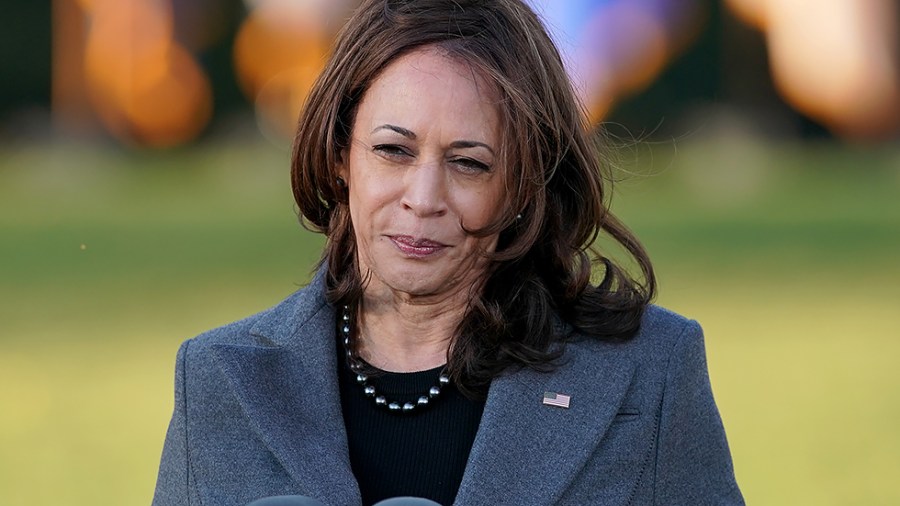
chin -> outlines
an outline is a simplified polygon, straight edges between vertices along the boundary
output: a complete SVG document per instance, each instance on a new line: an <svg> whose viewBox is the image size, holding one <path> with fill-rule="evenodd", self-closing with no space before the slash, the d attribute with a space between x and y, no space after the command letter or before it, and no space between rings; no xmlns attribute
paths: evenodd
<svg viewBox="0 0 900 506"><path fill-rule="evenodd" d="M403 265L375 265L370 268L371 276L370 287L377 289L373 284L377 283L393 292L403 293L412 296L428 296L437 294L447 290L451 284L447 276L443 275L432 265L420 264L416 265L405 262L397 262Z"/></svg>
<svg viewBox="0 0 900 506"><path fill-rule="evenodd" d="M462 261L451 256L444 256L431 259L419 259L403 257L392 247L375 249L371 255L366 255L366 267L371 274L368 289L373 289L373 294L380 290L378 285L395 293L402 293L414 297L438 296L442 294L451 294L459 291L467 280L471 281L476 273L477 267L468 264L467 258Z"/></svg>
<svg viewBox="0 0 900 506"><path fill-rule="evenodd" d="M425 296L434 294L440 292L442 287L446 288L447 284L435 279L426 273L412 271L408 271L389 276L382 277L383 282L393 291L405 293L412 296Z"/></svg>

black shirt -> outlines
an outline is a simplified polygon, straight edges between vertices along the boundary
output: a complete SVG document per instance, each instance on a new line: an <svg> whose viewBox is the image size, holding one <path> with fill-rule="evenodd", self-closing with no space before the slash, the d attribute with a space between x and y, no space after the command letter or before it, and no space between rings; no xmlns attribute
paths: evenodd
<svg viewBox="0 0 900 506"><path fill-rule="evenodd" d="M375 404L373 399L365 396L362 386L357 381L342 355L339 359L339 381L343 414L348 437L351 466L359 485L364 506L368 506L386 498L407 496L427 498L446 506L451 505L457 493L484 408L484 402L471 400L462 395L452 382L425 408L417 408L413 413L395 413ZM383 373L369 379L369 383L390 400L414 402L438 382L440 368L410 373Z"/></svg>

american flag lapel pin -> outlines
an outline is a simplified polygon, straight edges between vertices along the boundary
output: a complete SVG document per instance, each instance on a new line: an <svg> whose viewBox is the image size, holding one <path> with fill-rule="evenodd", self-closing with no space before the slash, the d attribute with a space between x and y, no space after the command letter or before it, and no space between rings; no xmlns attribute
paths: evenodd
<svg viewBox="0 0 900 506"><path fill-rule="evenodd" d="M562 408L569 408L571 397L568 395L561 394L556 392L544 392L542 403L545 405L558 407Z"/></svg>

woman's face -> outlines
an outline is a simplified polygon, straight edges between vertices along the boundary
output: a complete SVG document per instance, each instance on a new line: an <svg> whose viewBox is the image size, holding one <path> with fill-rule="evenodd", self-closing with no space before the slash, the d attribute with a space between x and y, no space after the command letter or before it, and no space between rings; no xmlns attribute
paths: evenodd
<svg viewBox="0 0 900 506"><path fill-rule="evenodd" d="M368 276L367 295L386 294L437 299L468 296L485 274L486 261L483 254L495 249L497 236L477 238L463 231L482 228L499 217L503 188L503 169L497 166L500 139L499 124L494 88L468 67L428 47L408 54L389 65L369 87L357 110L349 148L338 171L348 184L350 212L356 238L361 275Z"/></svg>

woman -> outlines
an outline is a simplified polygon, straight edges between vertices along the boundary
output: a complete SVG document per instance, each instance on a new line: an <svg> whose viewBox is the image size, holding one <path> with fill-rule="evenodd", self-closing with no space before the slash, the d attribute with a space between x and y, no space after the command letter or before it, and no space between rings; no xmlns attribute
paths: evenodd
<svg viewBox="0 0 900 506"><path fill-rule="evenodd" d="M370 504L392 496L416 496L460 505L535 504L741 504L722 425L708 383L701 330L696 323L648 304L655 291L652 267L638 240L605 209L600 162L560 57L537 17L520 0L365 0L339 36L335 51L312 91L299 122L292 163L293 192L305 221L328 237L322 264L312 283L272 309L185 342L178 353L175 408L163 455L154 503L240 505L265 496L301 494L332 505ZM643 285L601 253L593 260L588 249L602 232L623 246L642 269ZM590 283L594 266L601 282Z"/></svg>

